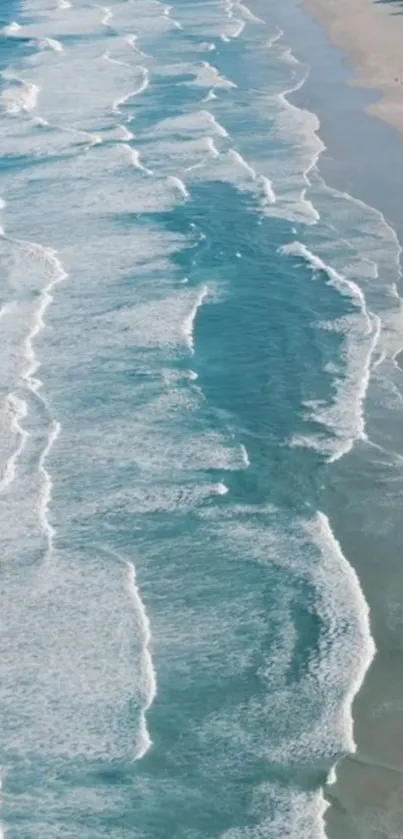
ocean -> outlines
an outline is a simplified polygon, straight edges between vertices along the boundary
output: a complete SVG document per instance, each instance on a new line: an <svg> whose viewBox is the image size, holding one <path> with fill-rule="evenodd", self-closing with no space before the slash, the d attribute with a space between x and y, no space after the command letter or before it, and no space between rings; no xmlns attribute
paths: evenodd
<svg viewBox="0 0 403 839"><path fill-rule="evenodd" d="M403 452L399 431L402 410L400 246L396 231L380 210L325 180L319 164L325 150L316 113L296 104L311 70L281 26L279 0L256 7L232 0L177 0L171 7L158 0L109 0L108 6L83 0L3 0L1 6L0 237L0 431L1 555L0 714L1 820L6 838L159 839L324 839L328 789L343 758L356 750L351 706L375 653L367 601L354 559L364 551L361 530L380 532L371 502L377 482L392 488L382 496L382 516L399 481Z"/></svg>

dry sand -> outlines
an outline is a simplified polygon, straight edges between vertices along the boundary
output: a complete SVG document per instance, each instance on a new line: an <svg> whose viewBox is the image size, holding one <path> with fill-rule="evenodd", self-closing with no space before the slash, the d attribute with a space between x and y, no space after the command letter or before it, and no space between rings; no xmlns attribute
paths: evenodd
<svg viewBox="0 0 403 839"><path fill-rule="evenodd" d="M348 53L352 64L358 72L353 84L381 91L382 95L381 99L368 107L368 111L394 126L403 138L403 2L399 0L306 0L305 7L324 24L335 44Z"/></svg>

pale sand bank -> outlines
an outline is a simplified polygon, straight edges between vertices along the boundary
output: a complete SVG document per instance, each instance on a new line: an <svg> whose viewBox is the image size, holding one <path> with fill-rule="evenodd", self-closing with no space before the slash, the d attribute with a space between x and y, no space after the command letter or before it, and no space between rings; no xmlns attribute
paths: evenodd
<svg viewBox="0 0 403 839"><path fill-rule="evenodd" d="M396 0L306 0L305 7L324 24L335 44L350 54L352 63L358 72L358 77L352 84L381 91L382 97L379 101L369 106L367 110L394 126L403 138L403 4Z"/></svg>

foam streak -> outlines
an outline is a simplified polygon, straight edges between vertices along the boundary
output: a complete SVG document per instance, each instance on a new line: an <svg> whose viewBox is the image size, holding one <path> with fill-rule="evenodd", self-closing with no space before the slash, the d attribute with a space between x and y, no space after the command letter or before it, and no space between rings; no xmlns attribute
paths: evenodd
<svg viewBox="0 0 403 839"><path fill-rule="evenodd" d="M113 549L101 547L103 552L112 556L125 565L127 572L127 585L137 615L139 619L142 645L141 680L142 696L142 705L140 718L139 745L134 760L140 760L153 744L147 726L146 715L157 694L157 682L150 649L152 638L150 624L145 606L142 600L137 582L134 564L123 557Z"/></svg>

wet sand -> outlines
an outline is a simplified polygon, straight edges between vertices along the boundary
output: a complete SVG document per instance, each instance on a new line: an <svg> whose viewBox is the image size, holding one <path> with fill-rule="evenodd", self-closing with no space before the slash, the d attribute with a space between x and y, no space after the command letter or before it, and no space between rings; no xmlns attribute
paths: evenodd
<svg viewBox="0 0 403 839"><path fill-rule="evenodd" d="M403 139L403 3L399 0L306 0L305 7L325 25L333 42L347 54L358 74L352 84L380 91L382 95L379 101L368 106L368 111L389 123L398 130Z"/></svg>

